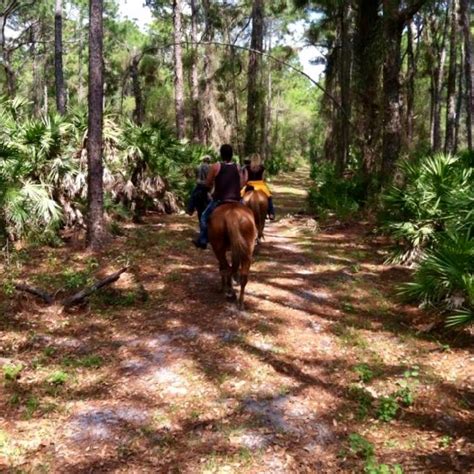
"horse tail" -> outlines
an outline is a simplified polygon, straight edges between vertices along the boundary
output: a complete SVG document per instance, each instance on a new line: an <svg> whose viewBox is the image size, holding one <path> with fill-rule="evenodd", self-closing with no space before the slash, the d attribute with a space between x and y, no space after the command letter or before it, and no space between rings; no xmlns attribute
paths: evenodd
<svg viewBox="0 0 474 474"><path fill-rule="evenodd" d="M227 228L229 236L232 265L232 272L234 275L238 272L243 259L250 256L252 252L253 239L251 243L245 239L243 225L246 222L242 222L246 217L242 218L241 216L231 216L231 218L227 219Z"/></svg>

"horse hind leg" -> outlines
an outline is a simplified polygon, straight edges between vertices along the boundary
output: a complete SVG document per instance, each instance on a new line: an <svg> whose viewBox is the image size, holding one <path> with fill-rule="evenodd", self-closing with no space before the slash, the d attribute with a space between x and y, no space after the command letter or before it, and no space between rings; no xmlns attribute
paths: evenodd
<svg viewBox="0 0 474 474"><path fill-rule="evenodd" d="M227 261L224 254L224 257L222 261L220 261L220 270L222 286L222 290L225 295L227 299L235 299L236 295L232 285L232 270Z"/></svg>
<svg viewBox="0 0 474 474"><path fill-rule="evenodd" d="M241 264L240 281L240 292L238 306L240 310L244 310L244 298L245 290L248 280L248 278L251 262L250 258L244 258Z"/></svg>

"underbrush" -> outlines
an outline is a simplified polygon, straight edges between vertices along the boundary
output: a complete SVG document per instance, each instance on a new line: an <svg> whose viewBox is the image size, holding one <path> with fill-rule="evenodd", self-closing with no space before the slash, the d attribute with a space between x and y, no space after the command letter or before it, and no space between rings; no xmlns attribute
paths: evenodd
<svg viewBox="0 0 474 474"><path fill-rule="evenodd" d="M438 155L421 158L413 162L404 161L400 165L403 182L387 191L383 197L383 211L381 215L382 229L395 240L396 244L390 261L396 263L411 264L415 269L412 281L400 287L400 293L409 300L419 302L424 306L432 306L447 315L447 326L454 326L474 322L474 188L473 155L467 153L459 156Z"/></svg>
<svg viewBox="0 0 474 474"><path fill-rule="evenodd" d="M447 326L455 326L474 322L474 153L463 153L456 156L439 154L432 156L422 156L400 161L395 184L385 190L378 196L371 197L377 208L381 231L392 238L394 245L388 263L411 265L414 269L413 280L400 288L400 294L409 300L434 308L447 316ZM312 169L313 185L309 191L309 208L322 219L331 214L343 219L353 215L363 207L367 209L366 194L358 173L354 171L341 178L337 177L332 163L315 163Z"/></svg>
<svg viewBox="0 0 474 474"><path fill-rule="evenodd" d="M59 228L83 227L87 200L87 115L85 110L71 110L67 116L51 115L40 118L30 118L28 101L16 97L14 100L0 99L0 229L3 239L15 240L26 237L37 242L54 243ZM173 131L163 123L159 122L141 126L113 114L106 114L104 118L103 147L105 210L109 216L119 219L138 217L149 208L163 212L177 211L177 202L184 199L194 177L194 168L203 154L209 154L210 150L198 145L183 143L177 140Z"/></svg>
<svg viewBox="0 0 474 474"><path fill-rule="evenodd" d="M364 193L362 183L355 174L349 173L343 178L339 178L336 174L334 165L328 162L313 164L311 172L311 176L313 183L308 194L308 201L310 209L323 219L332 213L341 218L345 218L355 213L361 208L364 197Z"/></svg>

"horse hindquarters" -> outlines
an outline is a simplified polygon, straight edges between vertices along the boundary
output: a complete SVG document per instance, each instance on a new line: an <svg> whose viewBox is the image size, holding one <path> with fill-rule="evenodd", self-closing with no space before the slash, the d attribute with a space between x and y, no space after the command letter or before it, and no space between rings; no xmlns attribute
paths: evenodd
<svg viewBox="0 0 474 474"><path fill-rule="evenodd" d="M227 227L230 242L232 263L232 276L238 275L240 269L240 285L239 308L243 310L245 288L248 281L248 277L257 231L250 214L243 215L229 216L227 223Z"/></svg>
<svg viewBox="0 0 474 474"><path fill-rule="evenodd" d="M258 240L262 239L265 225L265 220L268 209L268 199L265 193L261 191L254 190L245 197L244 201L251 210L253 214L255 222L256 227L258 232Z"/></svg>

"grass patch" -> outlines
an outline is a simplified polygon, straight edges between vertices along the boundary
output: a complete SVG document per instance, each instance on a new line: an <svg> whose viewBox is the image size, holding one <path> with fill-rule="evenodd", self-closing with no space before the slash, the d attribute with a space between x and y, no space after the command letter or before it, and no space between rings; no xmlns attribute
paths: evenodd
<svg viewBox="0 0 474 474"><path fill-rule="evenodd" d="M87 368L98 368L102 366L104 362L104 360L101 356L97 355L89 355L81 358L77 358L67 357L63 358L62 362L62 366L78 368L80 367Z"/></svg>
<svg viewBox="0 0 474 474"><path fill-rule="evenodd" d="M60 370L54 372L48 377L47 381L51 384L55 386L59 386L63 385L68 381L69 377L69 375L65 372Z"/></svg>
<svg viewBox="0 0 474 474"><path fill-rule="evenodd" d="M365 363L361 363L354 366L354 371L357 375L360 381L364 383L368 383L373 379L375 375L373 370L366 364Z"/></svg>
<svg viewBox="0 0 474 474"><path fill-rule="evenodd" d="M379 464L376 458L374 445L364 437L357 433L351 433L348 438L348 452L349 456L356 457L364 461L364 465L363 472L369 474L403 474L403 470L401 466L397 464L393 465L383 464Z"/></svg>
<svg viewBox="0 0 474 474"><path fill-rule="evenodd" d="M24 368L25 367L21 364L7 364L2 367L4 378L6 382L11 382L15 381L19 378L21 373Z"/></svg>

